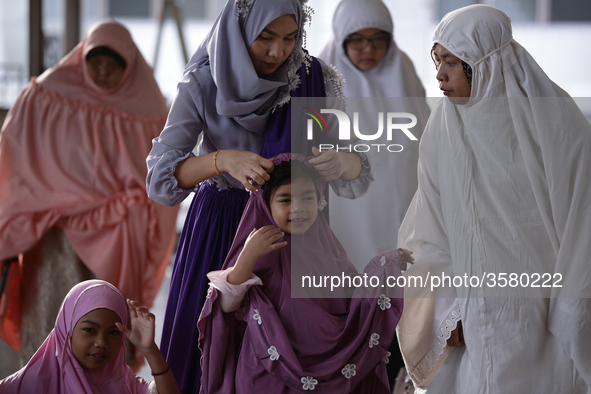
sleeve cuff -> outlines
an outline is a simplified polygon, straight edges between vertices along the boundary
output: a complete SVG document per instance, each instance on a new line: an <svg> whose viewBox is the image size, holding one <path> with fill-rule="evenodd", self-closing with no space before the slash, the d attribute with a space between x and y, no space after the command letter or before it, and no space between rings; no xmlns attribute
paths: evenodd
<svg viewBox="0 0 591 394"><path fill-rule="evenodd" d="M364 153L354 152L360 157L362 168L358 177L352 180L343 180L341 177L329 182L335 194L341 197L352 199L358 198L367 192L371 183L374 179L371 168L370 162L367 156Z"/></svg>
<svg viewBox="0 0 591 394"><path fill-rule="evenodd" d="M252 285L263 285L262 280L254 274L251 274L251 278L239 285L235 285L228 283L227 278L233 267L224 270L208 272L207 276L210 281L210 285L218 290L219 294L218 299L222 310L227 313L233 312L239 308L243 300L245 295Z"/></svg>

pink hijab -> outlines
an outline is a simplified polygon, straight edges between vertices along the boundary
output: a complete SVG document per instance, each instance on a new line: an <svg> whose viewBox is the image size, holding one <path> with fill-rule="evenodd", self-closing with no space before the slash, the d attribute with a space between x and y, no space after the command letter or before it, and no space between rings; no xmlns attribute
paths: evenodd
<svg viewBox="0 0 591 394"><path fill-rule="evenodd" d="M168 109L152 73L125 27L110 19L94 25L87 34L86 38L55 66L30 82L8 114L0 136L0 261L31 249L53 225L60 227L79 257L97 277L116 285L127 298L131 298L149 307L159 288L171 253L175 235L175 221L177 209L161 206L147 197L145 182L147 172L145 160L151 149L151 140L162 131ZM106 45L123 57L127 64L121 83L113 90L103 90L96 86L87 73L85 58L90 49ZM8 308L19 308L18 304Z"/></svg>
<svg viewBox="0 0 591 394"><path fill-rule="evenodd" d="M101 369L92 372L81 367L72 352L70 344L72 332L79 319L93 310L101 308L109 309L117 313L123 324L127 324L128 314L126 304L121 294L112 284L99 280L90 280L80 283L72 288L63 301L53 330L25 367L0 382L0 392L8 394L51 393L147 393L149 384L137 377L125 362L125 349L122 338L121 346L114 360Z"/></svg>

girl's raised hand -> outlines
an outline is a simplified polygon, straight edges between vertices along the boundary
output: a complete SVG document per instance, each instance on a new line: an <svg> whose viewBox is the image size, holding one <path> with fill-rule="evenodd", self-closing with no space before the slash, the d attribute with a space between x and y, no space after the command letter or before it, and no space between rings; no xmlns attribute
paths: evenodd
<svg viewBox="0 0 591 394"><path fill-rule="evenodd" d="M128 338L131 343L144 353L150 350L156 345L154 340L155 334L155 317L147 308L140 306L138 302L127 299L127 303L129 307L130 320L131 330L119 323L116 323L118 329Z"/></svg>
<svg viewBox="0 0 591 394"><path fill-rule="evenodd" d="M278 243L274 243L285 235L282 230L271 225L267 225L259 229L255 229L249 234L242 252L247 257L255 261L265 256L273 251L281 248L287 245L286 241Z"/></svg>
<svg viewBox="0 0 591 394"><path fill-rule="evenodd" d="M249 235L235 265L227 277L228 283L236 285L242 284L251 277L253 268L257 260L265 256L273 251L286 246L287 242L274 243L285 235L280 229L271 225L267 225L258 229L254 228Z"/></svg>

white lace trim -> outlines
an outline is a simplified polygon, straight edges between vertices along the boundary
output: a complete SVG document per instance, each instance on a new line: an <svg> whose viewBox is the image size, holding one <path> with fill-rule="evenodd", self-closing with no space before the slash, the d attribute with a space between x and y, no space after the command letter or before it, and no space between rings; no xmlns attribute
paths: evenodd
<svg viewBox="0 0 591 394"><path fill-rule="evenodd" d="M206 182L211 185L215 184L218 191L222 191L232 189L236 188L227 180L227 179L221 176L215 176L211 178L210 178L205 181Z"/></svg>
<svg viewBox="0 0 591 394"><path fill-rule="evenodd" d="M246 18L254 2L254 0L236 0L235 6L236 8L236 18L239 22L241 18L242 19Z"/></svg>
<svg viewBox="0 0 591 394"><path fill-rule="evenodd" d="M344 81L341 74L340 75L334 65L327 66L322 68L323 72L323 79L325 84L330 81L333 85L336 96L341 99L345 99L345 95L343 85ZM327 97L331 96L330 92L326 92Z"/></svg>
<svg viewBox="0 0 591 394"><path fill-rule="evenodd" d="M451 335L452 331L456 329L458 321L461 319L460 306L455 304L440 326L434 346L431 350L414 369L414 370L409 373L413 380L420 384L427 375L432 371L440 357Z"/></svg>

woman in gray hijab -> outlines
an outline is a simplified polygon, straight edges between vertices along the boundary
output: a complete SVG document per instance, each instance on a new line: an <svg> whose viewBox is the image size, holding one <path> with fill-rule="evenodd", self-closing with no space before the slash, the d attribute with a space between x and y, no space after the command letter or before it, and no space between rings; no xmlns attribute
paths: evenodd
<svg viewBox="0 0 591 394"><path fill-rule="evenodd" d="M304 140L291 132L290 97L336 96L341 91L340 80L335 71L306 53L302 47L305 35L303 26L309 19L310 11L303 0L256 0L252 1L230 0L224 7L206 38L187 65L165 127L160 136L153 141L153 148L147 160L149 171L147 180L148 196L162 204L171 206L179 203L192 192L196 192L179 243L165 316L161 348L184 393L198 392L200 376L197 321L205 300L208 284L206 274L221 267L229 249L249 195L244 189L253 190L252 181L263 185L274 168L270 157L290 151L307 155L312 153L309 146L292 146L292 141ZM369 169L364 156L351 153L313 150L317 157L311 161L320 178L327 180L345 196L354 197L364 192L369 182Z"/></svg>

